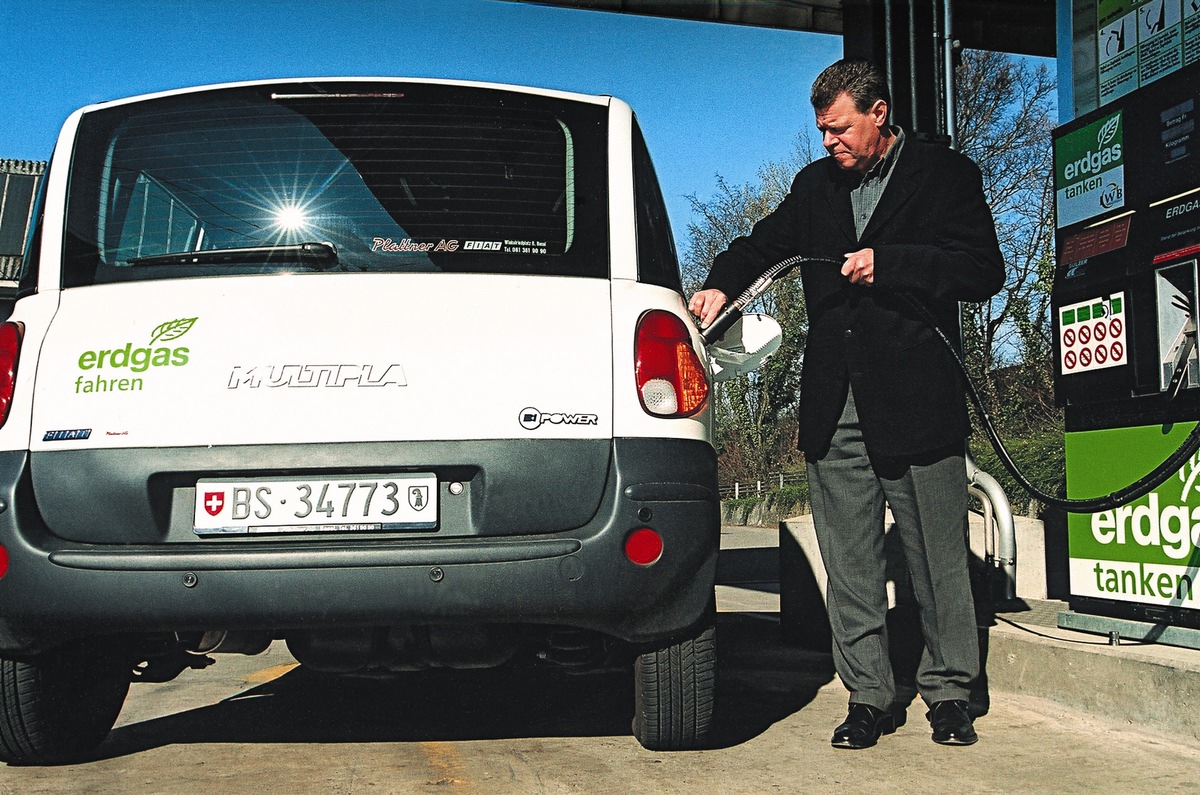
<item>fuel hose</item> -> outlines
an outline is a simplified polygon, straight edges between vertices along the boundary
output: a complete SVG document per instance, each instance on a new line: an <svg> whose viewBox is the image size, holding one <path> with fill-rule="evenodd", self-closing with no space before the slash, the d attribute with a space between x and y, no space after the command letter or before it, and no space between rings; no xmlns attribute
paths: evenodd
<svg viewBox="0 0 1200 795"><path fill-rule="evenodd" d="M1003 466L1026 492L1043 503L1068 512L1085 514L1109 510L1129 503L1151 492L1174 474L1200 450L1200 423L1191 431L1178 448L1147 474L1127 486L1105 495L1083 498L1063 498L1043 492L1025 476L1010 455L992 420L957 348L941 329L930 311L918 298L907 293L896 292L935 333L948 351L957 367L982 427ZM717 342L741 315L745 308L764 293L777 281L789 275L796 266L806 263L821 263L840 267L844 262L835 259L800 255L786 259L769 268L727 306L702 333L706 344ZM1187 367L1188 357L1183 355L1177 367L1171 384L1182 380L1182 369ZM1169 393L1172 397L1178 391L1177 387Z"/></svg>
<svg viewBox="0 0 1200 795"><path fill-rule="evenodd" d="M819 262L840 265L836 260L825 258L801 256L797 255L784 260L770 267L722 310L718 315L701 333L706 345L710 345L720 340L728 330L742 315L745 308L769 289L775 281L788 275L798 265L810 262Z"/></svg>

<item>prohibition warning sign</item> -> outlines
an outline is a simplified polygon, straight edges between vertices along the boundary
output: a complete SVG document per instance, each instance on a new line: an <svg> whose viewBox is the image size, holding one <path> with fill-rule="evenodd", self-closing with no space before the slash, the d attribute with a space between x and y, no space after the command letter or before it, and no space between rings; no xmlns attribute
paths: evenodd
<svg viewBox="0 0 1200 795"><path fill-rule="evenodd" d="M1105 368L1129 365L1126 336L1127 297L1122 291L1069 305L1058 307L1057 312L1060 372L1064 375Z"/></svg>

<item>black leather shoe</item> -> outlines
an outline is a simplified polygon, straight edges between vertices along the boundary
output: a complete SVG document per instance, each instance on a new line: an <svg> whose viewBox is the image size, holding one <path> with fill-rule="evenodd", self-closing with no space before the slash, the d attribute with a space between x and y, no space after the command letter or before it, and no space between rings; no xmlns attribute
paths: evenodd
<svg viewBox="0 0 1200 795"><path fill-rule="evenodd" d="M933 742L945 745L963 746L974 744L978 738L968 711L968 702L964 700L943 700L933 704L927 715L931 725Z"/></svg>
<svg viewBox="0 0 1200 795"><path fill-rule="evenodd" d="M894 733L897 727L895 717L890 713L866 704L851 703L846 720L836 728L831 740L832 746L838 748L861 749L874 746L881 735Z"/></svg>

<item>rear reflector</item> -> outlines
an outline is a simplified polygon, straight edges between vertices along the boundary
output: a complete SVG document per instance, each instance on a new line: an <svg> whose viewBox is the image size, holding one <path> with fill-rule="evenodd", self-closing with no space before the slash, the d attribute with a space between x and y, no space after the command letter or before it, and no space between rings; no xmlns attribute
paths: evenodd
<svg viewBox="0 0 1200 795"><path fill-rule="evenodd" d="M635 377L641 403L647 413L662 417L688 417L700 411L706 403L709 386L703 365L692 346L688 328L681 319L672 313L662 310L651 310L642 316L637 327L635 350Z"/></svg>
<svg viewBox="0 0 1200 795"><path fill-rule="evenodd" d="M12 322L6 322L0 325L0 427L6 422L10 411L15 388L15 381L17 364L23 329L20 324Z"/></svg>
<svg viewBox="0 0 1200 795"><path fill-rule="evenodd" d="M638 565L647 566L656 562L661 556L664 546L660 535L655 531L649 528L640 528L631 533L627 538L625 544L625 552L629 560Z"/></svg>
<svg viewBox="0 0 1200 795"><path fill-rule="evenodd" d="M9 556L5 547L0 544L0 578L3 578L7 573L9 566Z"/></svg>

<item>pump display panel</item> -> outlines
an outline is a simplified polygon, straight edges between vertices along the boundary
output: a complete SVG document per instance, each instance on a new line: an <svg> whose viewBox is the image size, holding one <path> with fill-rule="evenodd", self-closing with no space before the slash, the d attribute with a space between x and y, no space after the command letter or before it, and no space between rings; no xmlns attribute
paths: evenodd
<svg viewBox="0 0 1200 795"><path fill-rule="evenodd" d="M1200 325L1200 138L1197 127L1200 104L1200 63L1193 63L1122 96L1059 128L1054 134L1057 262L1053 295L1056 395L1064 410L1068 498L1083 498L1110 493L1131 483L1169 457L1200 419L1200 353L1196 342ZM1072 610L1200 628L1200 461L1193 459L1148 495L1112 510L1068 515L1069 569Z"/></svg>

